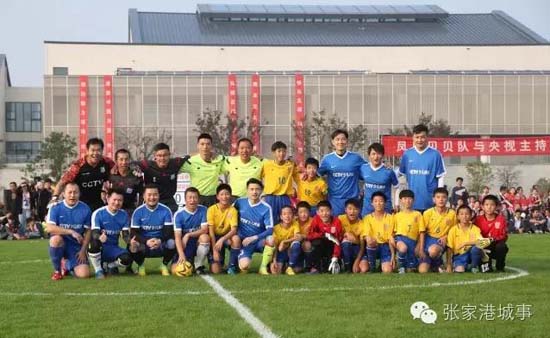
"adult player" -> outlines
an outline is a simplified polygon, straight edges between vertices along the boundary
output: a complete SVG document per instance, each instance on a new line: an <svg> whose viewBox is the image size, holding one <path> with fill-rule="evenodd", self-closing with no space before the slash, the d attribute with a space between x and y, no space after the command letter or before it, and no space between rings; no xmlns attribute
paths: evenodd
<svg viewBox="0 0 550 338"><path fill-rule="evenodd" d="M399 174L405 176L408 184L409 189L413 191L415 197L413 207L413 209L423 212L434 205L432 197L436 188L444 186L444 178L446 171L442 156L439 151L428 146L428 128L422 124L418 124L413 129L413 146L405 151L400 162Z"/></svg>
<svg viewBox="0 0 550 338"><path fill-rule="evenodd" d="M87 256L87 249L90 239L90 232L91 210L86 204L79 200L80 193L78 185L72 181L65 184L63 191L64 200L53 205L50 209L46 218L47 230L50 235L49 250L50 258L53 265L54 271L51 277L52 280L58 280L62 279L64 274L61 270L61 259L66 259L65 269L73 272L73 275L78 278L89 278L89 270Z"/></svg>
<svg viewBox="0 0 550 338"><path fill-rule="evenodd" d="M263 161L259 158L255 156L252 156L253 150L253 144L251 140L247 138L242 138L238 140L237 149L238 155L236 156L227 157L223 167L223 172L228 175L228 181L232 189L233 195L237 197L243 197L247 196L247 182L251 177L261 181L261 174L263 165Z"/></svg>
<svg viewBox="0 0 550 338"><path fill-rule="evenodd" d="M104 205L101 195L104 183L108 180L110 170L115 164L111 159L103 156L104 142L98 138L90 138L86 144L86 152L85 156L73 162L57 184L52 197L52 201L57 201L63 187L69 182L73 182L78 185L80 193L80 200L88 205L92 211L96 210Z"/></svg>
<svg viewBox="0 0 550 338"><path fill-rule="evenodd" d="M111 169L109 177L108 188L116 189L124 194L122 210L123 208L128 214L130 217L142 200L143 180L143 175L140 170L131 163L131 157L129 151L126 149L118 149L115 154L115 161L116 165Z"/></svg>
<svg viewBox="0 0 550 338"><path fill-rule="evenodd" d="M347 150L348 140L348 132L341 129L336 129L331 135L332 144L335 152L325 155L321 161L318 172L321 176L326 175L328 183L328 200L332 208L332 215L337 216L344 213L345 209L345 201L351 198L359 198L359 189L360 167L366 162L358 153L352 152Z"/></svg>

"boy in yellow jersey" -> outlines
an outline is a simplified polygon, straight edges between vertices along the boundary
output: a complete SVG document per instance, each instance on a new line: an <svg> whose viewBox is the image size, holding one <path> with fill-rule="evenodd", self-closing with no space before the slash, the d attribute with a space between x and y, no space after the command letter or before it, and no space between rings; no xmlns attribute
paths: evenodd
<svg viewBox="0 0 550 338"><path fill-rule="evenodd" d="M360 202L356 199L348 199L345 203L345 214L338 216L342 226L344 234L341 246L345 272L352 273L365 273L368 269L368 264L367 257L365 254L365 241L361 239L361 235L365 232L363 229L364 225L359 216L360 212Z"/></svg>
<svg viewBox="0 0 550 338"><path fill-rule="evenodd" d="M298 200L307 202L311 207L310 216L312 217L316 215L316 207L319 202L326 199L326 196L328 191L328 187L324 179L318 176L317 172L319 165L319 161L314 158L308 158L305 162L305 179L301 179L300 177L295 177L297 188L297 196Z"/></svg>
<svg viewBox="0 0 550 338"><path fill-rule="evenodd" d="M240 249L240 240L237 235L238 216L238 212L231 204L232 192L231 187L227 184L220 184L216 189L216 198L218 202L207 209L207 220L211 242L212 254L210 258L210 266L212 273L217 274L222 271L224 264L226 247L230 247L230 259L228 267L228 274L234 274L237 272L238 256Z"/></svg>
<svg viewBox="0 0 550 338"><path fill-rule="evenodd" d="M280 212L283 206L287 205L291 205L290 196L293 195L293 187L294 179L297 175L297 168L294 163L286 158L287 154L287 148L286 144L280 141L276 141L271 148L274 160L268 160L264 161L261 175L265 185L264 192L264 201L272 207L274 225L280 223Z"/></svg>
<svg viewBox="0 0 550 338"><path fill-rule="evenodd" d="M422 214L418 211L411 209L414 201L414 194L412 190L403 190L399 193L400 207L400 212L394 215L395 228L394 231L397 253L398 271L401 274L412 271L417 268L418 262L416 254L422 249L418 240L420 233L425 232L424 220Z"/></svg>
<svg viewBox="0 0 550 338"><path fill-rule="evenodd" d="M364 232L363 236L366 240L366 247L368 262L368 271L372 272L376 271L376 259L379 258L381 263L381 269L383 273L391 273L394 267L395 253L394 249L395 245L393 236L394 226L394 220L392 215L385 212L386 195L382 192L378 191L372 194L371 201L375 211L363 218L364 228Z"/></svg>
<svg viewBox="0 0 550 338"><path fill-rule="evenodd" d="M238 198L247 196L247 182L250 178L261 179L261 172L263 165L263 160L253 155L253 144L251 140L247 138L242 138L238 140L237 148L238 156L227 157L222 168L222 172L226 174L234 197Z"/></svg>
<svg viewBox="0 0 550 338"><path fill-rule="evenodd" d="M419 252L420 259L419 272L426 273L430 270L443 272L441 266L443 262L441 257L445 251L448 231L457 223L456 218L456 214L454 210L446 206L448 198L448 191L444 188L436 188L433 194L433 198L435 206L425 211L423 216L426 232L420 234L420 247L424 249Z"/></svg>
<svg viewBox="0 0 550 338"><path fill-rule="evenodd" d="M472 211L468 205L462 205L457 210L458 224L452 227L449 231L447 238L447 272L465 272L470 264L472 273L477 273L482 257L482 250L476 246L476 241L482 238L482 236L479 228L471 223Z"/></svg>
<svg viewBox="0 0 550 338"><path fill-rule="evenodd" d="M302 245L301 255L299 259L299 264L295 265L294 271L297 272L301 271L302 269L309 270L310 266L310 256L312 249L311 242L307 238L309 228L311 224L312 218L310 215L311 208L309 204L305 201L301 201L296 205L297 215L296 219L298 223L302 237L301 247Z"/></svg>
<svg viewBox="0 0 550 338"><path fill-rule="evenodd" d="M302 238L297 220L294 219L294 209L289 205L287 205L282 207L280 216L281 222L273 228L273 236L275 243L275 247L277 251L276 258L271 267L272 274L280 274L282 271L285 264L289 264L285 271L286 275L295 275L295 271L294 269L298 262L301 251L301 245L300 241Z"/></svg>

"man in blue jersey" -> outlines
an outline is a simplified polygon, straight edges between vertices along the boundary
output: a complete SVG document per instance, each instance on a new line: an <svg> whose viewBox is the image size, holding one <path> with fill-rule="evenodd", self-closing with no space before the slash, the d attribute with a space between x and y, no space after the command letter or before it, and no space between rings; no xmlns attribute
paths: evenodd
<svg viewBox="0 0 550 338"><path fill-rule="evenodd" d="M433 207L434 203L432 197L436 188L444 186L444 177L446 171L442 156L439 151L428 146L428 129L425 125L419 124L413 128L413 147L405 151L401 159L399 174L405 176L408 184L409 189L413 191L415 197L413 207L412 208L421 212Z"/></svg>
<svg viewBox="0 0 550 338"><path fill-rule="evenodd" d="M136 208L132 216L130 234L130 245L129 249L133 259L138 264L138 273L141 277L146 275L144 261L146 257L163 257L160 269L162 276L169 276L170 272L167 266L169 264L176 252L172 223L172 214L169 207L159 202L160 195L158 187L153 184L149 184L144 187L144 204Z"/></svg>
<svg viewBox="0 0 550 338"><path fill-rule="evenodd" d="M119 239L121 232L125 242L129 244L129 217L126 211L122 209L124 201L124 191L109 189L107 192L107 205L96 210L92 213L91 228L92 233L90 245L88 251L89 259L95 271L96 278L100 279L104 279L104 271L101 263L107 264L110 273L114 274L118 273L118 267L126 268L131 265L132 261L130 253L125 249L119 247Z"/></svg>
<svg viewBox="0 0 550 338"><path fill-rule="evenodd" d="M78 278L89 278L89 270L87 256L87 249L90 239L90 232L91 210L87 205L79 200L80 193L78 185L73 182L67 182L64 188L64 200L53 205L50 209L46 218L47 227L47 231L50 235L49 252L54 271L51 277L52 280L59 280L63 278L61 267L61 261L64 257L66 261L65 267L68 271L72 271L74 276Z"/></svg>
<svg viewBox="0 0 550 338"><path fill-rule="evenodd" d="M238 236L241 242L241 250L238 257L238 262L240 270L244 273L248 271L251 261L254 252L263 252L262 261L258 272L263 275L268 275L267 266L271 261L273 256L274 244L272 235L273 231L273 217L271 207L260 199L263 190L263 186L262 182L255 178L251 178L246 182L247 192L247 197L238 198L233 206L239 211L238 228Z"/></svg>
<svg viewBox="0 0 550 338"><path fill-rule="evenodd" d="M383 192L386 197L385 210L386 213L392 213L392 201L391 197L392 187L396 187L398 183L397 177L394 171L383 164L384 146L380 143L373 143L368 147L367 151L369 162L364 164L360 167L360 177L364 183L364 201L361 214L361 218L374 211L372 204L367 202L372 200L371 199L373 193L377 191Z"/></svg>
<svg viewBox="0 0 550 338"><path fill-rule="evenodd" d="M207 209L204 205L199 205L200 195L198 189L194 187L190 187L186 189L184 196L186 205L174 214L174 225L175 241L178 254L178 258L177 263L182 263L186 261L194 261L195 270L197 274L205 274L204 262L210 250L210 238L208 234ZM172 265L172 272L176 268L177 264Z"/></svg>
<svg viewBox="0 0 550 338"><path fill-rule="evenodd" d="M332 144L335 151L324 156L317 171L320 176L326 175L328 183L328 199L332 207L332 213L336 216L344 213L345 209L345 201L351 198L359 198L359 188L360 166L366 162L358 153L347 151L348 138L348 134L346 130L337 129L331 134Z"/></svg>

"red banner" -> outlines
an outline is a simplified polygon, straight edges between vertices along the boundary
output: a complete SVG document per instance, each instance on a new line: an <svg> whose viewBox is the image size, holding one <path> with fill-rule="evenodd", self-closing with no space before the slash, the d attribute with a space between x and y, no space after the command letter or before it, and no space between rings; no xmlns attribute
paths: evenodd
<svg viewBox="0 0 550 338"><path fill-rule="evenodd" d="M79 90L80 94L79 115L79 148L80 156L83 156L86 152L86 145L88 138L88 94L87 96L88 88L88 76L79 76Z"/></svg>
<svg viewBox="0 0 550 338"><path fill-rule="evenodd" d="M114 148L114 135L113 125L114 123L113 109L112 81L112 76L105 74L103 83L104 85L104 136L105 148L104 155L110 158L113 158Z"/></svg>
<svg viewBox="0 0 550 338"><path fill-rule="evenodd" d="M253 74L251 80L251 128L254 154L258 154L261 150L260 145L260 135L259 131L260 117L260 76L257 74Z"/></svg>
<svg viewBox="0 0 550 338"><path fill-rule="evenodd" d="M305 125L305 105L304 84L304 80L303 75L296 73L295 76L295 153L294 155L295 161L300 167L304 167L305 141L304 129Z"/></svg>
<svg viewBox="0 0 550 338"><path fill-rule="evenodd" d="M231 155L235 155L237 152L238 133L237 126L238 121L237 104L237 82L236 75L232 74L228 74L228 96L229 118L232 126L231 135Z"/></svg>
<svg viewBox="0 0 550 338"><path fill-rule="evenodd" d="M448 138L429 138L429 146L440 151L443 156L477 156L486 155L495 156L518 155L546 155L550 154L550 136L522 136L504 137L501 136L497 137L468 137L464 138L460 137ZM382 136L382 142L385 148L385 152L386 156L401 156L406 149L412 147L412 137L406 136Z"/></svg>

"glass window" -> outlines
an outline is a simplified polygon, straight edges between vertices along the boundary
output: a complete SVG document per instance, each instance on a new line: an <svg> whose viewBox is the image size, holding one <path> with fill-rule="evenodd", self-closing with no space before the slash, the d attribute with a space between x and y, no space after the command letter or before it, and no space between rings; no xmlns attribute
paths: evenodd
<svg viewBox="0 0 550 338"><path fill-rule="evenodd" d="M34 159L40 152L41 142L6 142L6 156L7 162L12 163L17 163L28 162Z"/></svg>
<svg viewBox="0 0 550 338"><path fill-rule="evenodd" d="M31 102L6 102L6 132L41 132L41 117L42 113L41 108L41 103Z"/></svg>

